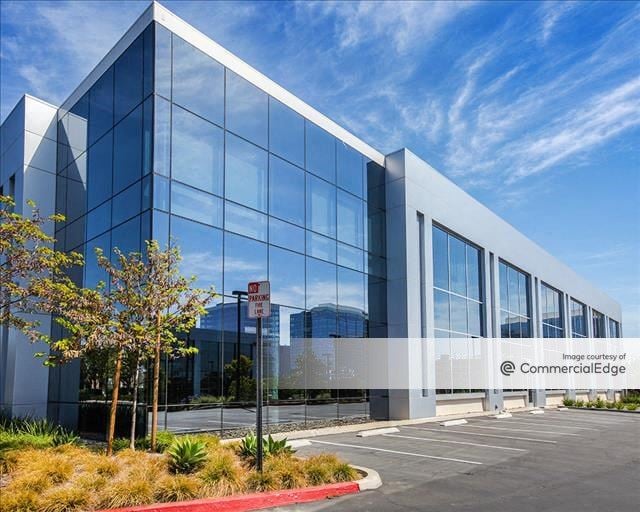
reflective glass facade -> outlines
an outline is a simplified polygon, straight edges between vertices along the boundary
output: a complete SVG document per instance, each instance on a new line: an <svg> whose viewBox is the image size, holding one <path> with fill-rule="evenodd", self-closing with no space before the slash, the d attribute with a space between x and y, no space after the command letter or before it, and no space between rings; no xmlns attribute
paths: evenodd
<svg viewBox="0 0 640 512"><path fill-rule="evenodd" d="M500 312L500 338L527 338L533 336L531 327L530 276L501 260L499 266Z"/></svg>
<svg viewBox="0 0 640 512"><path fill-rule="evenodd" d="M543 338L560 338L564 337L563 298L563 294L559 291L543 283L541 283L540 298L542 318Z"/></svg>
<svg viewBox="0 0 640 512"><path fill-rule="evenodd" d="M572 337L577 338L586 337L588 336L587 309L585 305L571 298L570 303L571 327L572 333Z"/></svg>
<svg viewBox="0 0 640 512"><path fill-rule="evenodd" d="M248 281L270 279L274 314L265 324L269 400L320 398L303 390L291 390L279 397L278 380L282 370L296 365L292 339L303 336L320 338L386 336L386 282L384 200L384 169L160 25L152 24L68 113L60 111L58 156L59 208L70 219L57 233L60 248L84 250L87 260L83 281L90 286L104 278L92 255L97 246L107 254L117 247L126 252L142 250L144 240L156 238L162 246L174 242L182 251L181 272L197 276L196 286L215 286L220 295L188 338L199 350L197 357L166 362L162 400L170 409L184 402L198 403L222 396L235 400L252 399L245 389L237 396L235 367L238 351L253 361L256 323L246 317L244 302L239 310L235 290L246 290ZM338 393L329 389L320 399L361 401L365 395L361 390ZM104 390L92 389L83 368L82 394L104 396ZM352 409L363 415L367 405Z"/></svg>
<svg viewBox="0 0 640 512"><path fill-rule="evenodd" d="M621 336L620 323L610 318L609 321L609 337L612 338L620 338Z"/></svg>
<svg viewBox="0 0 640 512"><path fill-rule="evenodd" d="M605 327L606 329L605 323L605 319L603 314L595 310L592 310L592 337L597 338L605 338L606 336Z"/></svg>

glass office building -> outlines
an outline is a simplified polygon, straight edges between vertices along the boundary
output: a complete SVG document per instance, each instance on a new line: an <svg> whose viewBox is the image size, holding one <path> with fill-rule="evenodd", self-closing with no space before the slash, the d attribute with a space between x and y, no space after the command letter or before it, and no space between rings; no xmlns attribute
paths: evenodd
<svg viewBox="0 0 640 512"><path fill-rule="evenodd" d="M85 266L72 277L89 288L106 278L96 262L95 250L143 251L146 239L181 247L183 274L196 276L197 287L215 286L219 294L186 339L199 352L191 358L165 360L161 372L161 423L178 431L242 427L252 423L256 324L235 292L246 291L248 281L267 279L271 282L272 315L264 324L267 414L270 422L308 421L370 415L376 418L407 418L446 413L448 405L475 404L488 409L512 403L506 394L469 389L462 393L428 389L392 394L379 390L287 389L286 381L306 347L300 339L318 339L313 352L329 379L334 368L334 339L370 337L484 338L622 336L620 306L527 239L406 149L385 156L263 75L154 2L60 107L36 104L38 100L27 96L2 124L1 190L30 197L67 217L54 231L57 249L85 254ZM33 403L43 403L51 417L83 431L92 431L110 396L107 359L34 370ZM12 407L23 384L16 380L27 360L14 356L0 380L0 403ZM2 354L14 354L19 341L3 333ZM29 181L26 169L41 169L42 175ZM123 408L131 390L125 378ZM402 372L417 364L430 364L411 359Z"/></svg>

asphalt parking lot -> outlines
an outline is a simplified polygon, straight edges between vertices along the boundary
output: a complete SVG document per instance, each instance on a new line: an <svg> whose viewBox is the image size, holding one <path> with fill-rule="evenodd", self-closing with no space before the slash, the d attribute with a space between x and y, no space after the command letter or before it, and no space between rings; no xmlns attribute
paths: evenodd
<svg viewBox="0 0 640 512"><path fill-rule="evenodd" d="M548 410L544 414L514 413L512 418L498 419L487 417L470 418L467 425L443 427L438 422L399 427L399 433L360 438L351 433L311 438L311 446L300 448L298 454L307 455L329 451L334 452L354 464L375 469L382 478L383 486L379 489L318 503L277 508L278 511L311 511L328 510L351 511L516 511L520 512L563 511L597 512L638 510L640 503L640 415L601 411Z"/></svg>

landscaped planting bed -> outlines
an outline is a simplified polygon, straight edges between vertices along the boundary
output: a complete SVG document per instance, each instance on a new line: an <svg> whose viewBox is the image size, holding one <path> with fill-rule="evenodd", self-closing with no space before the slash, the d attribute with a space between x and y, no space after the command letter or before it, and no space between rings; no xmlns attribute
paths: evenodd
<svg viewBox="0 0 640 512"><path fill-rule="evenodd" d="M0 428L0 508L1 512L28 511L59 512L75 510L87 511L213 497L220 497L262 491L298 488L353 480L359 477L357 472L335 456L327 454L301 459L284 443L271 440L264 443L266 456L262 475L254 468L257 439L248 437L241 443L221 444L216 436L208 435L174 437L166 434L162 436L158 454L143 450L119 449L113 457L107 457L100 448L83 445L74 436L31 434L5 430Z"/></svg>
<svg viewBox="0 0 640 512"><path fill-rule="evenodd" d="M638 408L638 404L634 401L629 399L621 401L605 401L600 398L592 401L575 400L567 398L563 400L563 404L568 407L584 408L605 409L623 411L636 411Z"/></svg>

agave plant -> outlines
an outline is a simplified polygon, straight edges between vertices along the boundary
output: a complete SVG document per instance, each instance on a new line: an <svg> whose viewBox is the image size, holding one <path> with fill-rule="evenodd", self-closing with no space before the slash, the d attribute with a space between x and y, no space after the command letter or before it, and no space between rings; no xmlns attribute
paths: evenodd
<svg viewBox="0 0 640 512"><path fill-rule="evenodd" d="M265 457L273 455L294 453L294 450L287 443L287 439L275 440L270 434L267 438L263 438L263 453ZM239 452L241 456L250 459L254 459L257 455L258 441L256 436L252 433L249 433L241 442Z"/></svg>
<svg viewBox="0 0 640 512"><path fill-rule="evenodd" d="M166 451L169 457L169 466L171 470L177 473L190 473L197 469L206 462L207 456L206 445L201 441L185 436L187 437L177 438Z"/></svg>

